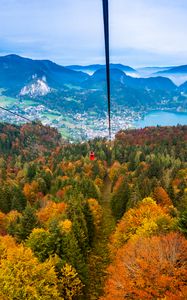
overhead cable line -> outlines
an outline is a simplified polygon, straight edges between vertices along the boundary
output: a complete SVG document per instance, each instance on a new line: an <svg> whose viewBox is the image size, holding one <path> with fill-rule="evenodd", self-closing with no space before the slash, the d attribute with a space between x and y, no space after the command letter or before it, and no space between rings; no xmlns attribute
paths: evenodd
<svg viewBox="0 0 187 300"><path fill-rule="evenodd" d="M108 4L108 0L102 0L103 4L103 14L104 28L105 46L105 52L106 68L106 72L107 90L108 108L108 122L109 138L111 141L111 97L110 78L110 64L109 45L109 19Z"/></svg>
<svg viewBox="0 0 187 300"><path fill-rule="evenodd" d="M25 120L29 122L33 122L33 121L26 117L20 115L8 109L1 106L0 105L0 109L1 109L12 114Z"/></svg>

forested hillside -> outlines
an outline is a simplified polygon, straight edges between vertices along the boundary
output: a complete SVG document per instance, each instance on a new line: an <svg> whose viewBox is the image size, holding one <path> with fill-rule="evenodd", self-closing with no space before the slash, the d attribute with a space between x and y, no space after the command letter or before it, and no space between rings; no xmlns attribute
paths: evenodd
<svg viewBox="0 0 187 300"><path fill-rule="evenodd" d="M78 144L69 144L64 142L56 130L38 123L19 126L0 124L0 291L0 300L25 299L35 300L42 299L88 300L101 299L111 300L116 299L186 299L187 295L186 281L187 241L187 126L146 128L138 130L120 131L111 143L103 139L98 139ZM89 160L89 151L94 151L96 157L94 161Z"/></svg>
<svg viewBox="0 0 187 300"><path fill-rule="evenodd" d="M0 97L2 97L2 101L6 101L9 109L15 110L15 106L21 115L28 114L28 108L32 109L33 104L35 106L42 105L43 111L39 111L43 117L47 111L49 116L51 111L58 117L57 111L65 117L67 113L71 115L71 120L76 113L83 114L85 111L94 113L99 117L102 113L107 111L105 96L106 85L105 66L101 65L81 66L74 66L64 67L49 60L34 60L13 54L0 57ZM187 107L186 87L187 83L185 80L187 79L186 72L187 66L180 66L176 68L158 73L150 72L148 77L141 74L131 67L118 64L110 64L111 72L111 99L114 112L124 111L124 107L137 112L144 112L151 109L167 109L175 111L186 111ZM168 78L178 81L180 86L177 86L173 81ZM92 73L91 76L85 73L86 70ZM39 118L38 117L35 110L35 118ZM25 103L26 109L21 104ZM64 128L60 126L59 119L59 128ZM50 119L48 116L48 125Z"/></svg>

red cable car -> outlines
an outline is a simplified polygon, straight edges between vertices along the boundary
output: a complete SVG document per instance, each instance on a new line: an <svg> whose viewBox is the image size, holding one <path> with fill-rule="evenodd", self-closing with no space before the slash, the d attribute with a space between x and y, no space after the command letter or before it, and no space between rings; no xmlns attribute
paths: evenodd
<svg viewBox="0 0 187 300"><path fill-rule="evenodd" d="M90 159L92 162L95 158L95 155L93 151L91 151L90 154Z"/></svg>

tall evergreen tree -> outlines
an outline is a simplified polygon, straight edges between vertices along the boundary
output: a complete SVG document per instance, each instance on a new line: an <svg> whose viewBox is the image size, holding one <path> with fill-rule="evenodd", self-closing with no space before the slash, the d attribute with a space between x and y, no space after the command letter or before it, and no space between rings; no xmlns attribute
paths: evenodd
<svg viewBox="0 0 187 300"><path fill-rule="evenodd" d="M112 211L116 219L119 220L123 215L127 208L127 204L130 198L130 191L128 183L126 180L124 180L117 191L117 192L114 193L111 200L111 205Z"/></svg>

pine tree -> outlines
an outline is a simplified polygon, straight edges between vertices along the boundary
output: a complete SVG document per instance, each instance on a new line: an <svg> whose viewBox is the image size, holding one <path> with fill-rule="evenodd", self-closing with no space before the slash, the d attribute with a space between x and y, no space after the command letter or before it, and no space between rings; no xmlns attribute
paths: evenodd
<svg viewBox="0 0 187 300"><path fill-rule="evenodd" d="M86 222L86 224L88 235L88 241L90 247L92 244L95 232L95 228L94 223L93 216L89 207L88 203L86 202L83 206L83 211Z"/></svg>
<svg viewBox="0 0 187 300"><path fill-rule="evenodd" d="M127 204L127 209L135 207L138 203L138 202L142 200L138 185L136 183L132 190L130 194L129 200Z"/></svg>
<svg viewBox="0 0 187 300"><path fill-rule="evenodd" d="M23 212L23 214L22 216L17 218L16 221L12 222L9 227L8 230L11 235L15 236L18 241L22 241L27 239L30 234L35 227L38 227L38 220L35 214L35 210L32 207L28 206L27 206Z"/></svg>
<svg viewBox="0 0 187 300"><path fill-rule="evenodd" d="M12 193L11 206L11 210L16 210L21 212L22 211L25 209L27 202L25 197L20 187L19 186L15 186L14 188L13 186Z"/></svg>
<svg viewBox="0 0 187 300"><path fill-rule="evenodd" d="M178 226L181 232L187 237L187 209L183 212L181 212L180 217L178 222Z"/></svg>
<svg viewBox="0 0 187 300"><path fill-rule="evenodd" d="M127 208L127 204L129 200L130 196L130 191L128 183L125 179L123 182L117 191L117 192L114 193L111 200L111 205L112 211L116 219L119 220L123 215Z"/></svg>

